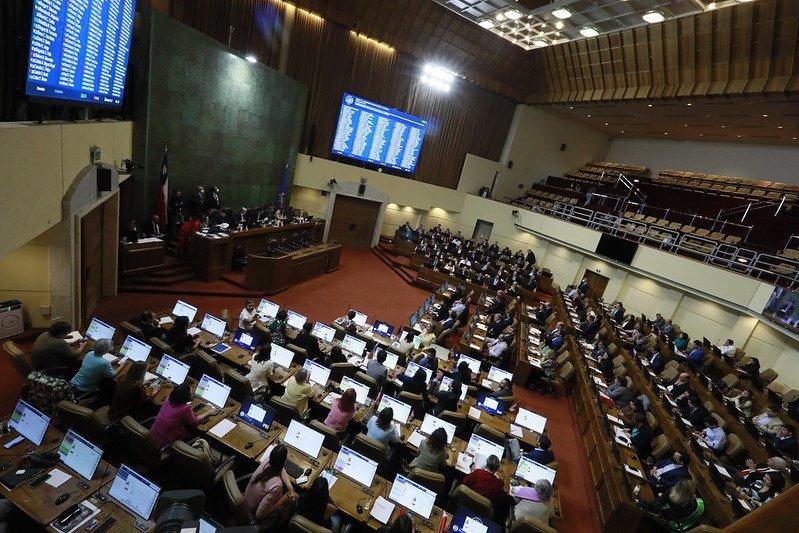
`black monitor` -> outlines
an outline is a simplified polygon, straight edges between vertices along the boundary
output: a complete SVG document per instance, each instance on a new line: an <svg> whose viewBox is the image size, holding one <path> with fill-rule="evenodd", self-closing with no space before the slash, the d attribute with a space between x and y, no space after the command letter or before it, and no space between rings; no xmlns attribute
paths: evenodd
<svg viewBox="0 0 799 533"><path fill-rule="evenodd" d="M603 256L620 262L626 264L631 264L638 249L638 244L634 242L626 240L622 238L603 233L596 248L596 253Z"/></svg>

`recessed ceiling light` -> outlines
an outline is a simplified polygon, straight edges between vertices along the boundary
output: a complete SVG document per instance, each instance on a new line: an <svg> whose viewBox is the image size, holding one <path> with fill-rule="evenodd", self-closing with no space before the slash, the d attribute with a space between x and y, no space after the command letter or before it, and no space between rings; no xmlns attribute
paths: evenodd
<svg viewBox="0 0 799 533"><path fill-rule="evenodd" d="M776 127L779 129L783 129L783 126L779 125Z"/></svg>
<svg viewBox="0 0 799 533"><path fill-rule="evenodd" d="M561 30L559 29L563 29L564 25L564 23L560 20L555 23L555 25L556 29Z"/></svg>
<svg viewBox="0 0 799 533"><path fill-rule="evenodd" d="M502 13L497 13L495 17L496 20L500 22L504 21L506 18L504 14Z"/></svg>
<svg viewBox="0 0 799 533"><path fill-rule="evenodd" d="M509 10L504 13L507 18L511 20L516 20L521 19L523 15L518 11L514 10Z"/></svg>
<svg viewBox="0 0 799 533"><path fill-rule="evenodd" d="M754 0L737 0L737 2L741 3L745 3L753 1Z"/></svg>
<svg viewBox="0 0 799 533"><path fill-rule="evenodd" d="M591 118L591 116L593 115L589 114L585 116L587 116L587 118Z"/></svg>
<svg viewBox="0 0 799 533"><path fill-rule="evenodd" d="M742 136L739 134L738 133L737 138L741 138Z"/></svg>
<svg viewBox="0 0 799 533"><path fill-rule="evenodd" d="M533 44L538 47L543 47L548 46L549 43L545 40L541 39L538 39L533 41Z"/></svg>
<svg viewBox="0 0 799 533"><path fill-rule="evenodd" d="M707 10L712 10L716 9L716 2L710 2L707 6Z"/></svg>
<svg viewBox="0 0 799 533"><path fill-rule="evenodd" d="M699 136L704 136L704 134L702 133L700 133Z"/></svg>
<svg viewBox="0 0 799 533"><path fill-rule="evenodd" d="M647 104L647 107L652 108L653 106L653 104Z"/></svg>
<svg viewBox="0 0 799 533"><path fill-rule="evenodd" d="M688 102L690 103L685 104L688 106L692 106L692 103Z"/></svg>
<svg viewBox="0 0 799 533"><path fill-rule="evenodd" d="M687 127L688 125L689 124L684 124L684 127Z"/></svg>
<svg viewBox="0 0 799 533"><path fill-rule="evenodd" d="M664 135L669 135L669 133L668 132L664 132Z"/></svg>
<svg viewBox="0 0 799 533"><path fill-rule="evenodd" d="M607 126L610 124L607 122L605 122L604 125Z"/></svg>
<svg viewBox="0 0 799 533"><path fill-rule="evenodd" d="M574 109L574 107L573 106L569 106L570 109Z"/></svg>
<svg viewBox="0 0 799 533"><path fill-rule="evenodd" d="M552 15L559 19L567 19L571 17L572 13L569 9L565 8L560 8L553 11Z"/></svg>
<svg viewBox="0 0 799 533"><path fill-rule="evenodd" d="M587 37L594 37L598 35L599 35L599 33L597 29L591 26L587 26L580 29L579 32L582 36Z"/></svg>
<svg viewBox="0 0 799 533"><path fill-rule="evenodd" d="M791 139L796 140L797 140L797 137L794 137Z"/></svg>
<svg viewBox="0 0 799 533"><path fill-rule="evenodd" d="M257 62L257 58L252 54L248 54L245 58L248 62L252 63L256 63Z"/></svg>
<svg viewBox="0 0 799 533"><path fill-rule="evenodd" d="M495 26L494 22L489 19L485 19L478 23L480 24L478 25L486 29L490 29L494 27Z"/></svg>
<svg viewBox="0 0 799 533"><path fill-rule="evenodd" d="M621 130L620 133L623 134L625 133L624 130Z"/></svg>
<svg viewBox="0 0 799 533"><path fill-rule="evenodd" d="M768 114L762 114L762 117L768 117Z"/></svg>
<svg viewBox="0 0 799 533"><path fill-rule="evenodd" d="M721 128L726 128L726 125L721 125Z"/></svg>
<svg viewBox="0 0 799 533"><path fill-rule="evenodd" d="M749 262L746 258L740 257L736 259L738 260L737 261L741 263L747 263Z"/></svg>
<svg viewBox="0 0 799 533"><path fill-rule="evenodd" d="M650 24L664 22L665 18L664 14L660 11L654 10L645 13L642 17L644 21Z"/></svg>

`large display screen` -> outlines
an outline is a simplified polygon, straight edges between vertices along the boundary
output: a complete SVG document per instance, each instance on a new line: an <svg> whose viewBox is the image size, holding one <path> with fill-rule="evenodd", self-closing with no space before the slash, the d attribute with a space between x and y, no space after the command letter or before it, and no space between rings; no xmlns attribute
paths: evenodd
<svg viewBox="0 0 799 533"><path fill-rule="evenodd" d="M35 0L33 9L30 48L26 85L26 94L33 97L80 102L91 106L120 107L122 101L131 42L136 0Z"/></svg>
<svg viewBox="0 0 799 533"><path fill-rule="evenodd" d="M418 158L427 125L425 120L359 97L345 92L343 99L333 144L332 153L411 173L414 171Z"/></svg>

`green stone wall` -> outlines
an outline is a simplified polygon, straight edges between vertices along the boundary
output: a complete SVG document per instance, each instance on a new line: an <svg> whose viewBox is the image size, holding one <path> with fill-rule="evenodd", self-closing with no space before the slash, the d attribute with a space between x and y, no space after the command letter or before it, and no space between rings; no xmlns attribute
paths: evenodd
<svg viewBox="0 0 799 533"><path fill-rule="evenodd" d="M292 181L307 98L307 88L302 84L262 64L251 64L219 42L153 10L150 30L146 128L136 128L147 137L137 140L137 146L146 146L144 183L137 183L137 190L145 190L143 202L138 202L145 214L154 210L157 184L165 140L169 149L170 193L178 187L188 196L198 184L220 186L223 204L234 208L273 202L279 190L281 176L285 163L289 164L288 192Z"/></svg>

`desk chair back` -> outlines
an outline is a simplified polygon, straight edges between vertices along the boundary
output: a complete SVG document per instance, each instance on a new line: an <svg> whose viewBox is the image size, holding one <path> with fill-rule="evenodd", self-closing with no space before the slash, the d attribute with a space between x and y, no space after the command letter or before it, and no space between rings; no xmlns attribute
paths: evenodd
<svg viewBox="0 0 799 533"><path fill-rule="evenodd" d="M416 419L423 420L425 412L424 398L419 394L413 394L406 391L403 391L398 394L397 399L411 406L413 411L413 415Z"/></svg>
<svg viewBox="0 0 799 533"><path fill-rule="evenodd" d="M248 526L251 522L250 516L241 490L238 485L233 471L229 470L223 474L223 489L228 509L236 526Z"/></svg>
<svg viewBox="0 0 799 533"><path fill-rule="evenodd" d="M228 369L224 375L224 383L231 387L230 394L230 398L242 404L246 397L255 397L256 393L252 388L251 382L243 375L238 372L234 369Z"/></svg>
<svg viewBox="0 0 799 533"><path fill-rule="evenodd" d="M12 341L7 341L3 343L4 352L11 365L18 373L23 380L34 370L26 358L24 352L17 344Z"/></svg>
<svg viewBox="0 0 799 533"><path fill-rule="evenodd" d="M175 357L174 351L170 345L161 340L156 337L150 337L149 342L154 349L150 356L159 359L165 354Z"/></svg>
<svg viewBox="0 0 799 533"><path fill-rule="evenodd" d="M330 370L329 381L339 383L344 375L353 378L355 376L357 369L354 365L344 362L334 363L330 365Z"/></svg>
<svg viewBox="0 0 799 533"><path fill-rule="evenodd" d="M301 515L295 515L288 524L288 533L331 533L331 530L315 523Z"/></svg>
<svg viewBox="0 0 799 533"><path fill-rule="evenodd" d="M357 452L380 464L385 463L386 459L386 448L384 444L364 434L357 434L352 443L352 449Z"/></svg>
<svg viewBox="0 0 799 533"><path fill-rule="evenodd" d="M340 449L341 446L337 432L328 426L325 425L322 421L314 419L308 424L310 428L324 435L323 447L337 453Z"/></svg>
<svg viewBox="0 0 799 533"><path fill-rule="evenodd" d="M122 321L120 327L125 333L133 336L138 339L146 342L147 340L144 335L143 331L138 327L127 321Z"/></svg>
<svg viewBox="0 0 799 533"><path fill-rule="evenodd" d="M407 478L436 493L436 505L440 506L443 502L446 491L446 481L443 474L418 468L413 468Z"/></svg>
<svg viewBox="0 0 799 533"><path fill-rule="evenodd" d="M150 469L160 467L164 461L164 457L161 450L151 436L149 430L140 424L130 416L126 416L121 420L120 429L126 438L124 440L131 456L135 459L134 464L138 464Z"/></svg>
<svg viewBox="0 0 799 533"><path fill-rule="evenodd" d="M270 399L269 404L276 409L274 421L275 421L286 427L290 424L291 420L301 420L302 416L296 403L288 401L279 396L274 396Z"/></svg>
<svg viewBox="0 0 799 533"><path fill-rule="evenodd" d="M199 381L204 373L205 374L214 379L221 382L224 378L220 367L216 360L205 352L201 350L196 350L194 360L190 370L190 375Z"/></svg>
<svg viewBox="0 0 799 533"><path fill-rule="evenodd" d="M509 533L557 533L557 530L542 522L525 517L522 517L514 521L509 530Z"/></svg>
<svg viewBox="0 0 799 533"><path fill-rule="evenodd" d="M500 445L504 448L506 446L507 440L505 435L499 431L485 424L479 424L475 429L474 433L496 444Z"/></svg>
<svg viewBox="0 0 799 533"><path fill-rule="evenodd" d="M60 421L65 428L72 429L92 442L98 445L102 445L106 439L105 426L103 422L99 417L94 410L88 408L66 400L62 400L56 406L56 412Z"/></svg>
<svg viewBox="0 0 799 533"><path fill-rule="evenodd" d="M483 518L490 520L493 518L493 510L491 501L469 488L461 484L456 487L449 496L446 510L451 513L455 512L460 505L476 513Z"/></svg>
<svg viewBox="0 0 799 533"><path fill-rule="evenodd" d="M380 388L378 381L362 371L358 371L354 376L354 380L365 385L369 386L369 397L375 398Z"/></svg>
<svg viewBox="0 0 799 533"><path fill-rule="evenodd" d="M469 436L468 432L469 428L468 418L465 413L460 413L453 411L445 410L439 416L439 418L456 426L455 436L463 440L468 440Z"/></svg>
<svg viewBox="0 0 799 533"><path fill-rule="evenodd" d="M652 441L651 446L651 453L655 459L660 459L664 457L671 449L671 445L668 439L665 434L660 434L655 437Z"/></svg>
<svg viewBox="0 0 799 533"><path fill-rule="evenodd" d="M307 350L291 343L286 344L287 349L294 353L293 363L294 363L300 366L303 366L308 357L308 353Z"/></svg>
<svg viewBox="0 0 799 533"><path fill-rule="evenodd" d="M223 475L232 465L232 460L228 459L216 468L208 454L182 441L175 441L171 447L171 463L180 479L182 488L193 488L202 490L208 493L222 480Z"/></svg>

